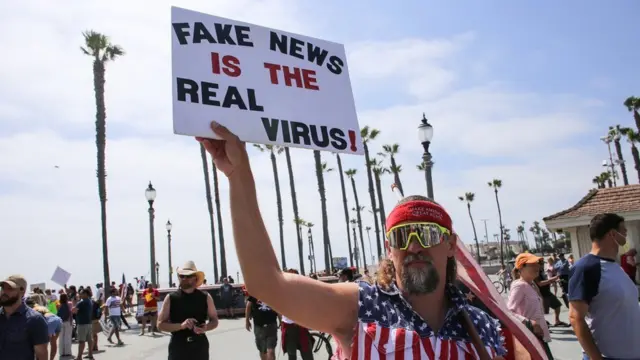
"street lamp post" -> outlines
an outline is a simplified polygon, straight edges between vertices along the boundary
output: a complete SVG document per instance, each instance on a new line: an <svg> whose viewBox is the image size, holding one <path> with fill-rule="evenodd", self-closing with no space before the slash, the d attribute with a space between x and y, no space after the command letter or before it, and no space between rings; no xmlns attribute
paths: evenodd
<svg viewBox="0 0 640 360"><path fill-rule="evenodd" d="M371 226L368 226L364 229L367 231L368 241L370 249L370 254L372 261L371 265L372 264L375 264L375 258L372 252L371 240L370 235Z"/></svg>
<svg viewBox="0 0 640 360"><path fill-rule="evenodd" d="M425 169L425 177L427 189L427 194L430 199L434 199L432 180L432 168L434 164L431 153L429 152L429 148L431 141L433 137L433 128L431 124L429 124L424 113L420 124L418 128L418 136L420 141L423 146L424 150L423 156L422 156Z"/></svg>
<svg viewBox="0 0 640 360"><path fill-rule="evenodd" d="M356 268L359 272L359 253L358 242L354 240L354 256L356 264ZM358 239L356 237L356 232L357 224L355 220L351 220L351 225L353 233L354 239Z"/></svg>
<svg viewBox="0 0 640 360"><path fill-rule="evenodd" d="M171 243L172 239L171 236L172 224L169 219L166 224L167 235L168 243L168 259L169 281L169 287L172 287L173 282L172 281L173 268L172 267L172 248Z"/></svg>
<svg viewBox="0 0 640 360"><path fill-rule="evenodd" d="M150 181L149 184L145 192L145 196L148 202L149 206L148 212L149 214L150 243L150 264L151 282L155 285L157 285L157 273L155 270L156 261L155 254L154 222L154 215L155 211L153 207L154 202L156 197L156 191L153 187Z"/></svg>
<svg viewBox="0 0 640 360"><path fill-rule="evenodd" d="M159 279L159 268L160 266L158 262L156 260L155 267L155 275L156 279L160 280ZM158 285L158 283L155 283L156 288Z"/></svg>
<svg viewBox="0 0 640 360"><path fill-rule="evenodd" d="M613 186L616 187L617 185L616 179L617 177L617 172L615 167L617 163L619 166L619 159L614 163L611 147L611 143L615 141L620 141L620 134L615 135L608 135L600 138L606 144L608 148L609 158L609 162L607 165L607 160L603 161L603 166L610 168L611 178L612 176Z"/></svg>
<svg viewBox="0 0 640 360"><path fill-rule="evenodd" d="M309 253L310 271L311 273L316 272L317 272L317 268L315 264L315 253L311 230L309 227L308 232Z"/></svg>

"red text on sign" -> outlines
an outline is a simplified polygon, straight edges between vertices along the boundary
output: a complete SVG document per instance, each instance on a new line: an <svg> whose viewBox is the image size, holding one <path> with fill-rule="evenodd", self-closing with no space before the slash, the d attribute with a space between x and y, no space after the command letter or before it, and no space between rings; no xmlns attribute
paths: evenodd
<svg viewBox="0 0 640 360"><path fill-rule="evenodd" d="M239 59L231 55L225 55L221 57L219 53L211 52L211 58L212 72L217 75L221 74L221 72L230 77L237 77L241 75L240 63Z"/></svg>
<svg viewBox="0 0 640 360"><path fill-rule="evenodd" d="M264 63L264 67L269 70L271 83L276 85L279 84L280 72L285 85L289 87L295 86L299 88L304 88L310 90L319 90L316 77L316 72L312 70L303 69L295 67L283 66L276 64Z"/></svg>

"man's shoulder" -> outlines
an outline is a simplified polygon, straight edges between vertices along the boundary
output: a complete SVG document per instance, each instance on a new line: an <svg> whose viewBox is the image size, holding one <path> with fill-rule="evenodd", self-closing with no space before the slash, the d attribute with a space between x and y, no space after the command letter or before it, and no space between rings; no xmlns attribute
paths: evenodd
<svg viewBox="0 0 640 360"><path fill-rule="evenodd" d="M592 254L588 254L583 257L577 261L571 269L571 274L588 274L588 276L598 275L601 271L602 267L602 262L607 260Z"/></svg>
<svg viewBox="0 0 640 360"><path fill-rule="evenodd" d="M44 326L47 326L45 317L39 312L29 307L28 306L25 312L25 320L28 326L40 326L44 324Z"/></svg>

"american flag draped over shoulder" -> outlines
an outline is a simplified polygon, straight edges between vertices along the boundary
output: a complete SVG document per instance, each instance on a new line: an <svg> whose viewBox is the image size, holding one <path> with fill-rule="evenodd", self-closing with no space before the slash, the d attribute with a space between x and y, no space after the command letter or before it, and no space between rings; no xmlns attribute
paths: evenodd
<svg viewBox="0 0 640 360"><path fill-rule="evenodd" d="M546 353L537 339L523 324L510 313L503 298L498 292L488 277L477 263L469 252L462 243L458 240L456 249L457 271L458 279L466 285L474 294L494 315L502 324L502 329L504 333L507 350L506 360L547 360Z"/></svg>

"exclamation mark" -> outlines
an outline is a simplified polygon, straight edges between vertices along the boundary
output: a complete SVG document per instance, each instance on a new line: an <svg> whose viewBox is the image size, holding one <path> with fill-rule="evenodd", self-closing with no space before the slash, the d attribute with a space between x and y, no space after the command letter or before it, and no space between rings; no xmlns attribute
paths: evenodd
<svg viewBox="0 0 640 360"><path fill-rule="evenodd" d="M356 152L357 151L356 142L356 135L355 131L349 129L348 134L350 140L351 146L350 148L352 152Z"/></svg>

